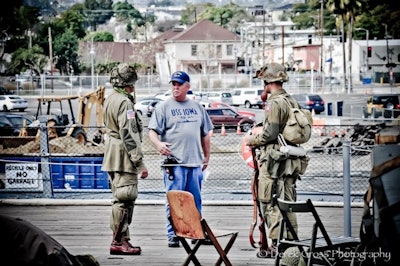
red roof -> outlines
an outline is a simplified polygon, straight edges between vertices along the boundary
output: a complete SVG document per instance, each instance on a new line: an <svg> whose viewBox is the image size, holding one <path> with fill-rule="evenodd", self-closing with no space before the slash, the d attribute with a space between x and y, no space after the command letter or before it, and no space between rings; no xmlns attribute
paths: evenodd
<svg viewBox="0 0 400 266"><path fill-rule="evenodd" d="M210 20L205 19L193 25L187 29L177 34L169 39L171 41L203 41L207 40L220 41L231 41L240 40L239 36L232 32L210 21Z"/></svg>

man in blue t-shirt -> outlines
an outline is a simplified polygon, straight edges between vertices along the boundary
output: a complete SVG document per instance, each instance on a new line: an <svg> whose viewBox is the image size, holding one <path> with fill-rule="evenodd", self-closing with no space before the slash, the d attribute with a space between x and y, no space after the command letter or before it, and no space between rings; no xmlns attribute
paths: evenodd
<svg viewBox="0 0 400 266"><path fill-rule="evenodd" d="M203 172L207 167L210 156L210 137L209 133L213 128L212 122L203 106L187 97L187 93L190 89L190 79L187 73L180 71L173 73L170 82L172 85L172 96L159 104L157 106L153 113L148 126L150 139L162 157L164 166L163 174L166 191L173 190L184 190L192 193L199 211L201 213L202 208L201 189L203 177ZM168 202L166 204L168 247L179 247L179 242L168 219L170 212Z"/></svg>

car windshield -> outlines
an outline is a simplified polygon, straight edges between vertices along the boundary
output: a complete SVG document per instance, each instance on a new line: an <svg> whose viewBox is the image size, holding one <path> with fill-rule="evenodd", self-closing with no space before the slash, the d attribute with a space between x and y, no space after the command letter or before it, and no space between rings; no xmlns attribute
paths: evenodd
<svg viewBox="0 0 400 266"><path fill-rule="evenodd" d="M16 117L8 117L8 118L12 123L14 125L19 126L23 126L23 123L25 119L26 119L27 122L25 123L29 124L32 122L29 119L23 117L19 117L15 116Z"/></svg>
<svg viewBox="0 0 400 266"><path fill-rule="evenodd" d="M9 96L10 99L15 100L21 100L22 98L18 96Z"/></svg>

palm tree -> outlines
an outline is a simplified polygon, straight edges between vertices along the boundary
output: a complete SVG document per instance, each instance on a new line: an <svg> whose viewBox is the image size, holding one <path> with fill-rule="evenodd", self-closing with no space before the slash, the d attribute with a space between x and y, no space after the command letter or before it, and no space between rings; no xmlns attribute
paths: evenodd
<svg viewBox="0 0 400 266"><path fill-rule="evenodd" d="M352 54L352 37L354 18L357 13L362 7L362 2L358 0L328 0L326 5L329 10L340 17L341 27L340 25L341 30L343 45L343 65L344 77L346 81L346 69L345 48L344 36L345 34L345 21L348 25L347 32L349 43L349 60L351 63ZM344 83L344 89L345 91L347 86L347 89L348 93L352 92L352 73L351 64L349 66L349 84L347 85L347 82Z"/></svg>

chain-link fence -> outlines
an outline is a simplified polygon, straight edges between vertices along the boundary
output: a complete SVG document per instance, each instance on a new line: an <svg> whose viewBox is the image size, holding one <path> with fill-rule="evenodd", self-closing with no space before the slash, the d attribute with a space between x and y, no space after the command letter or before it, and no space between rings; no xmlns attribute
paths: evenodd
<svg viewBox="0 0 400 266"><path fill-rule="evenodd" d="M0 160L0 198L36 198L40 197L57 198L109 198L111 194L107 174L101 170L104 148L104 143L97 141L93 141L95 133L103 130L95 127L85 128L87 135L87 141L84 145L75 138L67 136L48 139L48 129L44 120L38 129L40 133L36 136L18 137L1 137ZM343 195L344 187L344 165L349 163L351 180L351 195L354 201L359 201L367 188L371 167L371 158L370 154L373 147L375 134L381 129L379 125L371 125L367 126L353 125L327 126L314 126L312 139L302 146L307 150L310 161L306 172L297 183L297 190L299 195L316 195L325 201L328 196L336 196L340 199ZM218 131L214 131L211 142L211 157L208 168L209 176L204 180L202 189L204 197L211 200L251 199L251 181L253 169L248 166L241 153L241 143L245 134L235 129L228 130L225 135ZM144 160L149 172L149 177L139 181L139 189L144 198L164 196L164 189L160 164L162 160L149 140L146 127L142 147L145 156ZM349 161L344 161L343 143L349 143L352 151L348 154Z"/></svg>
<svg viewBox="0 0 400 266"><path fill-rule="evenodd" d="M75 95L78 93L84 93L88 91L93 90L99 86L105 86L107 90L112 88L109 82L109 75L81 76L62 76L42 75L37 77L33 77L27 76L24 78L15 79L15 77L0 77L0 86L13 93L20 95L36 95L45 96L60 92L65 95ZM342 73L337 72L325 74L314 71L313 74L309 73L294 72L288 71L289 81L283 85L286 89L292 93L301 93L305 92L325 94L326 93L339 93L347 88L349 84L346 84L351 76L344 78ZM223 74L213 74L190 73L192 90L199 91L231 90L235 88L262 87L262 81L256 78L253 78L254 74L227 73ZM163 83L162 78L158 75L140 75L140 79L136 83L136 90L140 93L150 95L166 91L170 88L168 76ZM360 73L352 73L352 86L361 87L366 91L371 90L375 81L365 83ZM385 83L389 82L386 79Z"/></svg>

